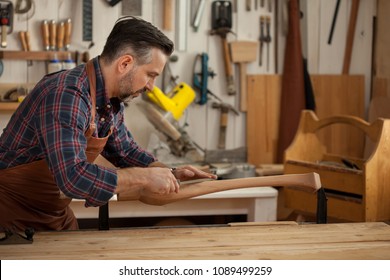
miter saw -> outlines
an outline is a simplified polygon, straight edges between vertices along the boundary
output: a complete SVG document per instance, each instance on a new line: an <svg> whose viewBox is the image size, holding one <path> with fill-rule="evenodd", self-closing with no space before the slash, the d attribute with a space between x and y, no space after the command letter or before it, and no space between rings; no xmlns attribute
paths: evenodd
<svg viewBox="0 0 390 280"><path fill-rule="evenodd" d="M185 129L186 124L180 126L179 122L188 106L194 101L196 94L192 88L188 84L181 82L174 87L168 94L166 94L156 86L144 96L143 102L139 103L143 112L149 121L153 124L156 129L164 134L172 154L179 157L189 157L193 160L197 161L201 160L202 156L199 152L196 145L190 138Z"/></svg>

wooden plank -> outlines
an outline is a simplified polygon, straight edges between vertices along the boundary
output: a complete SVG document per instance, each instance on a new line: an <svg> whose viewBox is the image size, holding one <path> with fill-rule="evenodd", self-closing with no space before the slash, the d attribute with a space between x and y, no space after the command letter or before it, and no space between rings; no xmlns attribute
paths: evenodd
<svg viewBox="0 0 390 280"><path fill-rule="evenodd" d="M36 85L32 83L1 83L0 86L0 101L9 90L17 88L22 87L28 90L30 90ZM0 102L0 112L3 111L8 111L8 113L11 113L17 109L17 108L20 104L20 102Z"/></svg>
<svg viewBox="0 0 390 280"><path fill-rule="evenodd" d="M374 77L372 81L372 98L369 104L368 111L368 121L372 122L379 118L390 118L390 78L384 78ZM365 143L365 158L368 158L373 152L375 148L375 144L367 137Z"/></svg>
<svg viewBox="0 0 390 280"><path fill-rule="evenodd" d="M17 102L1 102L0 105L0 111L15 111L19 105L21 103Z"/></svg>
<svg viewBox="0 0 390 280"><path fill-rule="evenodd" d="M48 61L54 58L55 54L60 61L65 60L71 55L73 60L75 60L76 59L75 52L63 51L50 52L46 51L0 51L0 59L21 60L37 60Z"/></svg>
<svg viewBox="0 0 390 280"><path fill-rule="evenodd" d="M319 73L320 53L320 40L321 34L320 30L321 10L321 4L320 0L312 0L310 1L306 1L306 16L302 19L306 32L302 32L302 37L306 37L303 43L303 50L306 50L307 56L307 61L308 73L315 74Z"/></svg>
<svg viewBox="0 0 390 280"><path fill-rule="evenodd" d="M382 78L383 77L390 77L390 55L389 51L390 41L390 35L388 31L388 28L390 24L390 2L386 0L377 0L377 22L375 39L374 66L374 70L375 76Z"/></svg>
<svg viewBox="0 0 390 280"><path fill-rule="evenodd" d="M276 155L278 128L280 107L281 89L281 75L249 75L247 81L248 89L247 132L248 162L257 166L261 164L270 164L276 162Z"/></svg>
<svg viewBox="0 0 390 280"><path fill-rule="evenodd" d="M319 119L329 116L343 114L356 116L365 119L364 92L364 75L312 75L311 78L317 106L316 113ZM346 156L362 157L364 153L364 134L356 128L341 124L325 128L319 133L319 137L327 148L329 153L339 154Z"/></svg>
<svg viewBox="0 0 390 280"><path fill-rule="evenodd" d="M278 136L278 130L280 109L281 81L281 75L248 75L248 97L247 132L248 162L257 166L276 162L276 148ZM345 114L365 118L364 99L364 75L311 75L312 84L317 108L316 111L318 118L322 118L334 115ZM324 128L319 134L319 138L324 143L327 148L329 153L340 154L347 156L362 157L364 152L364 136L362 132L355 128L337 124L333 127Z"/></svg>
<svg viewBox="0 0 390 280"><path fill-rule="evenodd" d="M390 227L384 223L346 223L338 224L273 225L225 227L200 227L141 229L130 229L103 231L37 232L33 244L1 245L0 250L1 259L138 259L282 259L390 259Z"/></svg>

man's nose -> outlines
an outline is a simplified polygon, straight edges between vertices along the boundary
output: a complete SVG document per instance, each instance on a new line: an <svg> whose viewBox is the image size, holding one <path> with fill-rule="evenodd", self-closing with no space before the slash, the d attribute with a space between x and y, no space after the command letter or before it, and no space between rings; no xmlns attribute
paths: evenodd
<svg viewBox="0 0 390 280"><path fill-rule="evenodd" d="M147 83L145 87L148 91L152 91L155 85L155 79L150 79Z"/></svg>

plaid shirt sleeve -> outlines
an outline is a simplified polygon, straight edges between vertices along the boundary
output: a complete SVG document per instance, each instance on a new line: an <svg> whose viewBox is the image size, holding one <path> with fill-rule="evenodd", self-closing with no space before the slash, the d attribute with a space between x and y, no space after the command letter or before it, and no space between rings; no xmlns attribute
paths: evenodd
<svg viewBox="0 0 390 280"><path fill-rule="evenodd" d="M85 199L87 206L100 206L107 202L113 195L116 187L117 181L116 171L88 163L85 152L87 144L84 134L89 124L90 103L75 89L57 88L56 91L61 91L61 94L48 94L43 100L35 120L35 127L37 135L39 135L39 143L45 154L49 167L53 174L56 183L64 194L73 198Z"/></svg>
<svg viewBox="0 0 390 280"><path fill-rule="evenodd" d="M145 167L157 160L154 156L140 147L138 145L134 140L130 132L127 128L124 122L124 116L123 111L124 107L122 103L120 111L116 115L114 124L115 123L112 135L110 136L104 151L102 155L116 166L121 168L128 167Z"/></svg>

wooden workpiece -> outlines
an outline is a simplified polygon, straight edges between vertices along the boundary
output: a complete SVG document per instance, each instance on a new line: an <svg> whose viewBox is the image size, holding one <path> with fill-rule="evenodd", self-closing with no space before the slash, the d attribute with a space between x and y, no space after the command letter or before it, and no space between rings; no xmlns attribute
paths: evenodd
<svg viewBox="0 0 390 280"><path fill-rule="evenodd" d="M326 259L330 260L343 259L370 259L374 260L385 259L390 259L390 226L384 223L309 224L299 225L294 222L269 223L254 223L233 224L220 227L213 226L207 227L172 227L123 229L103 231L83 231L41 232L35 233L33 244L0 245L0 256L1 260L10 259L92 259L140 259L144 260L153 259L181 260L188 259L248 259L281 259L285 260L294 259L306 260L311 259Z"/></svg>
<svg viewBox="0 0 390 280"><path fill-rule="evenodd" d="M177 201L192 198L198 196L223 191L244 188L258 187L279 186L298 188L313 193L321 188L321 183L318 174L311 172L313 173L301 174L294 174L258 177L253 177L224 180L209 180L191 183L182 182L179 193L173 193L161 195L144 189L142 190L135 189L130 192L118 194L118 200L138 200L146 204L155 205L163 205Z"/></svg>

